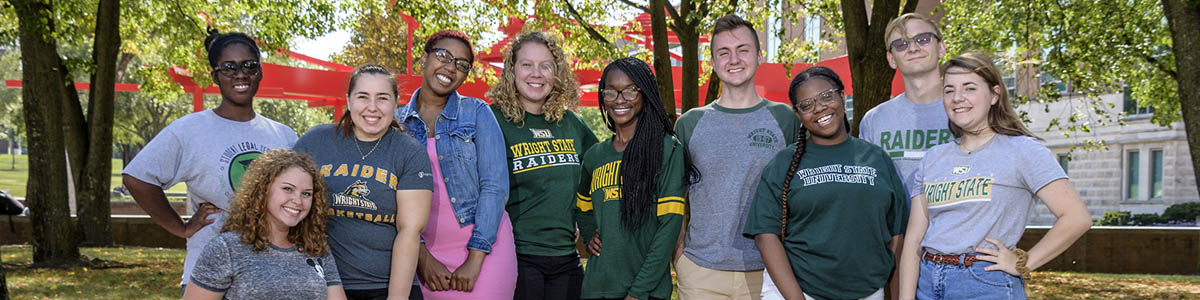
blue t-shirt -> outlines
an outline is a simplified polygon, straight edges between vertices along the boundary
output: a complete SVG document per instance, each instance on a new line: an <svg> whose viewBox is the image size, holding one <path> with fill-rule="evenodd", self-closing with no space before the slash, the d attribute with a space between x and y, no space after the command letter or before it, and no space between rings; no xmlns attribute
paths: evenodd
<svg viewBox="0 0 1200 300"><path fill-rule="evenodd" d="M326 230L331 250L336 260L345 288L350 290L386 288L389 280L392 246L397 232L395 221L397 210L396 190L432 190L433 185L431 167L424 147L411 137L392 128L377 141L363 142L351 135L343 137L332 123L314 127L296 143L295 149L312 156L328 185L330 207L328 207L330 217Z"/></svg>

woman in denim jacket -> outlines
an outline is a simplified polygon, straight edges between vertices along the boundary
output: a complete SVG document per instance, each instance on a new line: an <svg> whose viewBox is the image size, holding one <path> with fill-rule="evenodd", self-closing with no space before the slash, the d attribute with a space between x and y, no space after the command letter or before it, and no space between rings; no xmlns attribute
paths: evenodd
<svg viewBox="0 0 1200 300"><path fill-rule="evenodd" d="M468 76L474 59L469 40L462 32L445 30L429 36L424 48L422 85L413 94L409 103L396 111L396 119L407 127L407 132L426 145L432 168L435 185L428 224L423 234L417 272L425 299L512 299L517 270L511 224L504 210L509 188L506 155L503 137L496 120L487 104L480 99L458 95L456 91Z"/></svg>

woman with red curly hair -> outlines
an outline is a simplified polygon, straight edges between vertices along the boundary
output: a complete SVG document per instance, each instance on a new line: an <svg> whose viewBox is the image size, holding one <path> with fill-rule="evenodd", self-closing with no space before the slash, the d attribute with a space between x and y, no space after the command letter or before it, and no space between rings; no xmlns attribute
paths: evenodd
<svg viewBox="0 0 1200 300"><path fill-rule="evenodd" d="M200 256L188 284L196 288L186 289L183 299L345 299L340 277L326 240L325 231L327 212L321 208L327 205L326 185L318 176L317 168L307 156L290 150L273 150L255 160L242 179L244 184L237 193L229 216L220 233L207 244Z"/></svg>

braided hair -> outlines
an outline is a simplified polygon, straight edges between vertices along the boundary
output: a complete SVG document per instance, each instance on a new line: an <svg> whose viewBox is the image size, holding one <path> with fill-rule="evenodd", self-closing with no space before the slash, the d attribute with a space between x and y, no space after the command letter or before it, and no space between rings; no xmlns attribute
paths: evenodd
<svg viewBox="0 0 1200 300"><path fill-rule="evenodd" d="M788 193L790 184L796 173L800 164L801 159L806 150L806 144L808 140L808 131L805 127L801 126L797 129L796 140L797 148L792 158L782 186L781 197L782 208L781 227L781 233L780 238L783 239L786 235L788 215ZM794 111L799 112L795 106L800 99L797 91L800 86L811 79L819 79L828 81L831 84L840 92L844 91L844 85L839 76L832 70L826 67L820 66L813 66L796 75L789 84L788 91L788 97ZM849 132L848 120L844 114L843 126Z"/></svg>
<svg viewBox="0 0 1200 300"><path fill-rule="evenodd" d="M214 28L209 28L208 31L209 36L204 40L205 48L207 52L207 57L211 67L216 69L220 56L224 49L233 44L242 44L248 46L257 60L261 60L260 53L260 49L255 41L245 34L236 32L223 34Z"/></svg>
<svg viewBox="0 0 1200 300"><path fill-rule="evenodd" d="M626 57L610 63L603 71L599 83L599 87L605 87L607 78L611 71L617 70L626 74L641 91L642 101L642 108L634 135L623 153L619 172L620 176L621 204L620 202L621 222L627 229L640 228L653 213L653 209L656 204L654 196L658 183L657 176L663 160L663 140L666 135L675 135L659 96L657 81L650 66L643 61L633 57ZM685 159L685 167L689 184L699 180L699 173L691 163ZM611 130L617 132L613 120L607 113L603 99L598 99L600 111L604 114L605 125Z"/></svg>

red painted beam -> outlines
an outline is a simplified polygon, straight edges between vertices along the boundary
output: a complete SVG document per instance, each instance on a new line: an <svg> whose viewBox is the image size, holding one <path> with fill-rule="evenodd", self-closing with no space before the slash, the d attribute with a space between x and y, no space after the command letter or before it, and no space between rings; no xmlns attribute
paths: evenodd
<svg viewBox="0 0 1200 300"><path fill-rule="evenodd" d="M115 91L122 92L140 92L140 84L118 83L114 85ZM9 88L22 88L23 84L21 80L6 80L5 86ZM75 90L87 90L91 87L89 82L74 82Z"/></svg>

